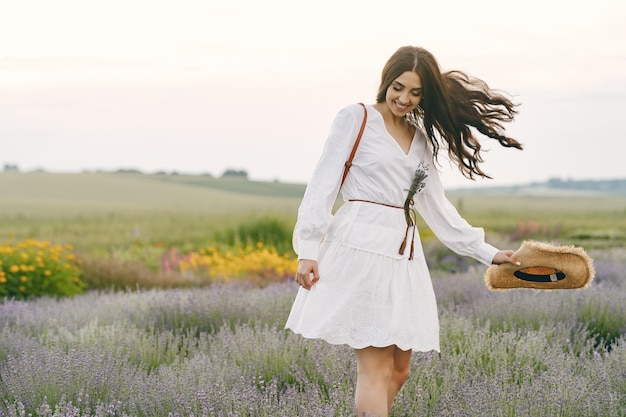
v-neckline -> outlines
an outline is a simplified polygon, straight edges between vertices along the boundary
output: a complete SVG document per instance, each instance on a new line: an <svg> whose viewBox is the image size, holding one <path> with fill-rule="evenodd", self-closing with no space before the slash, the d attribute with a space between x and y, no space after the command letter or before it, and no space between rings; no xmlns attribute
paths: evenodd
<svg viewBox="0 0 626 417"><path fill-rule="evenodd" d="M417 128L415 131L411 139L408 150L405 152L401 145L398 141L389 131L385 123L384 117L381 112L372 105L369 105L370 108L376 111L376 112L382 120L382 125L384 130L387 135L395 144L400 151L405 157L409 156L412 150L416 138L417 132Z"/></svg>

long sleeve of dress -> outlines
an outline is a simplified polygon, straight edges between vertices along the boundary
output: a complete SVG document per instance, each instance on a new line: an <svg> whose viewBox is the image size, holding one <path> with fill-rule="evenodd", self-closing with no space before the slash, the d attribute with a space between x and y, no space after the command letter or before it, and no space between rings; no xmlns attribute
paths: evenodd
<svg viewBox="0 0 626 417"><path fill-rule="evenodd" d="M338 194L344 167L356 138L362 118L363 111L361 106L355 104L342 109L337 115L332 125L320 158L309 181L298 212L298 218L296 227L294 231L294 249L300 259L318 260L319 248L332 219L332 209Z"/></svg>
<svg viewBox="0 0 626 417"><path fill-rule="evenodd" d="M442 243L455 252L464 256L471 256L486 265L490 265L498 249L486 243L483 229L471 226L466 220L462 218L456 209L446 197L437 169L431 169L426 180L426 185L422 192L417 194L414 200L416 208L424 220Z"/></svg>

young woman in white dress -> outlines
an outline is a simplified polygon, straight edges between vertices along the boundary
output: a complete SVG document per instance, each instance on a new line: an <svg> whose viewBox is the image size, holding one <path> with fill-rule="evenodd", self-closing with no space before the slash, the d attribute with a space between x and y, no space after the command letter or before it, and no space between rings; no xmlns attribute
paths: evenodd
<svg viewBox="0 0 626 417"><path fill-rule="evenodd" d="M376 101L374 105L351 104L337 113L320 159L309 182L299 210L294 236L294 248L298 254L299 262L295 280L301 285L285 327L307 338L319 338L334 344L346 344L354 348L357 364L357 379L355 401L357 415L387 416L397 394L409 375L411 351L439 350L439 328L435 296L413 216L415 209L444 244L459 254L470 256L487 265L515 262L512 250L499 250L485 242L483 230L469 225L446 198L437 170L437 153L443 147L467 178L488 177L481 169L480 145L470 127L506 147L522 148L519 142L505 136L501 123L513 120L516 107L509 99L491 89L483 82L458 71L442 73L434 57L423 48L408 46L398 49L385 65ZM366 124L350 170L342 186L342 173L366 114ZM332 210L340 188L344 203L333 216Z"/></svg>

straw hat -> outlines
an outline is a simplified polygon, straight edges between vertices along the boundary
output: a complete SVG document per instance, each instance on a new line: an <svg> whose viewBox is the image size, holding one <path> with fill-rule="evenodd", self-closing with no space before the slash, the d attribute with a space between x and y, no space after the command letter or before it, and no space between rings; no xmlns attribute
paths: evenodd
<svg viewBox="0 0 626 417"><path fill-rule="evenodd" d="M571 246L555 246L545 242L525 241L513 256L522 265L504 264L490 266L485 273L485 283L490 290L501 290L517 288L550 289L572 289L585 288L589 286L594 277L595 273L592 260L582 248Z"/></svg>

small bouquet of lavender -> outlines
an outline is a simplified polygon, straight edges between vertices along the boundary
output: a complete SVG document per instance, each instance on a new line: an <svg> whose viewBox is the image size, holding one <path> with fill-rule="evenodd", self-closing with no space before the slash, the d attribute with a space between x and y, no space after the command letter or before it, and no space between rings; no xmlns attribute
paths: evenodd
<svg viewBox="0 0 626 417"><path fill-rule="evenodd" d="M413 205L413 199L416 193L420 192L424 188L425 184L425 180L428 176L427 174L428 168L422 161L416 170L404 204L405 217L408 225L412 225L413 221L410 215L411 206Z"/></svg>
<svg viewBox="0 0 626 417"><path fill-rule="evenodd" d="M399 252L400 254L404 254L407 243L410 226L415 226L415 221L411 215L412 211L412 207L414 203L413 199L416 193L420 192L425 187L425 179L428 177L427 172L428 168L423 162L418 165L417 171L416 170L403 207L407 226L404 238L400 247ZM414 259L414 249L415 227L413 229L413 235L411 241L409 260Z"/></svg>

